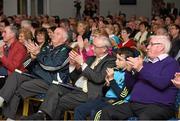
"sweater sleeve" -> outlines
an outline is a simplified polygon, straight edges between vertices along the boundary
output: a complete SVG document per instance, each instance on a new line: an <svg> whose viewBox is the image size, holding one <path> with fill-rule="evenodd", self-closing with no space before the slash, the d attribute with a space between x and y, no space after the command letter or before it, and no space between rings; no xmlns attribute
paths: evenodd
<svg viewBox="0 0 180 121"><path fill-rule="evenodd" d="M178 62L177 64L175 60L173 61L169 61L168 63L164 63L164 65L160 67L158 65L154 66L155 64L153 66L147 63L144 63L143 67L139 73L139 75L145 82L150 84L154 87L160 90L164 90L165 89L171 84L172 84L170 80L174 77L175 71L176 73L179 69ZM159 72L155 71L152 71L156 69L159 68ZM153 73L156 72L158 73ZM163 84L162 82L163 80Z"/></svg>

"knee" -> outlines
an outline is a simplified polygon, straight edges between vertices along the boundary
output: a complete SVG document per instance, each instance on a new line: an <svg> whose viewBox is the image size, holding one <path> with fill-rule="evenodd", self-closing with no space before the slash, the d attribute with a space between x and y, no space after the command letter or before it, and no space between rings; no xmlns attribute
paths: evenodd
<svg viewBox="0 0 180 121"><path fill-rule="evenodd" d="M75 115L77 114L81 114L79 113L83 112L83 108L80 106L79 106L75 108L74 111Z"/></svg>
<svg viewBox="0 0 180 121"><path fill-rule="evenodd" d="M149 115L142 113L144 114L139 115L138 120L151 120L150 116L147 116Z"/></svg>

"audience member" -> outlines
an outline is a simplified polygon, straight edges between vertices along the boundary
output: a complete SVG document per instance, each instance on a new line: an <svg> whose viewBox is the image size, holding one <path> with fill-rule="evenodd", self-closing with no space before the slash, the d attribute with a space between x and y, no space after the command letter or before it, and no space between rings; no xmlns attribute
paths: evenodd
<svg viewBox="0 0 180 121"><path fill-rule="evenodd" d="M63 119L60 117L66 110L70 109L73 109L79 105L84 103L88 100L97 98L102 96L102 86L103 88L105 82L106 68L110 68L115 66L115 58L109 55L108 54L108 50L111 46L110 40L107 37L101 36L94 38L93 44L95 49L95 52L94 50L96 56L89 58L85 63L82 56L78 55L75 51L71 51L69 55L71 64L70 66L71 78L72 81L75 81L75 86L77 89L72 90L72 89L59 85L53 84L49 89L45 100L41 105L39 111L35 114L27 118L28 119L32 119L30 120L37 119L42 120L49 117L51 119Z"/></svg>
<svg viewBox="0 0 180 121"><path fill-rule="evenodd" d="M25 43L33 38L32 33L30 30L23 28L19 30L19 37L18 35L19 42L23 43L25 46Z"/></svg>
<svg viewBox="0 0 180 121"><path fill-rule="evenodd" d="M123 42L118 45L119 48L123 47L127 47L132 48L130 47L135 47L136 45L135 41L133 39L129 38L132 32L132 29L128 27L125 28L124 27L121 31L121 35L122 39Z"/></svg>
<svg viewBox="0 0 180 121"><path fill-rule="evenodd" d="M171 57L167 55L169 51L171 46L169 38L166 36L152 36L150 40L149 44L147 48L147 55L148 59L147 62L143 62L143 59L138 57L136 58L131 58L133 57L128 58L129 64L131 64L134 69L137 73L136 72L137 76L135 80L135 84L132 90L131 95L130 102L121 104L122 105L117 105L105 107L102 111L101 120L124 120L134 116L138 117L138 120L166 120L171 118L175 116L175 113L173 108L175 101L177 90L173 84L172 85L171 79L173 79L174 75L178 70L179 72L179 66L176 60Z"/></svg>
<svg viewBox="0 0 180 121"><path fill-rule="evenodd" d="M86 119L89 115L91 120L92 118L93 120L95 112L98 112L95 119L96 120L100 117L100 113L101 111L97 111L104 107L108 105L121 103L126 102L128 102L130 97L129 93L133 84L131 84L131 67L126 61L127 58L130 57L134 57L134 53L132 49L130 48L125 47L117 50L116 59L116 67L114 68L107 68L106 71L107 74L105 80L106 78L106 86L108 86L109 87L107 93L106 91L105 97L100 98L100 97L97 99L88 101L85 103L75 108L75 112L74 117L75 120L86 120Z"/></svg>
<svg viewBox="0 0 180 121"><path fill-rule="evenodd" d="M179 65L180 63L180 54L179 56L180 50L180 26L174 24L170 26L169 29L170 37L171 35L172 39L171 41L172 47L169 53L169 55L179 61Z"/></svg>
<svg viewBox="0 0 180 121"><path fill-rule="evenodd" d="M4 44L2 48L1 46L0 53L0 58L1 62L0 73L1 77L2 75L6 76L12 73L16 69L21 69L19 70L23 71L25 70L22 64L23 64L24 59L26 58L27 52L27 51L24 45L17 40L18 35L18 31L16 27L14 26L8 26L6 27L5 28L3 34L2 32L3 40Z"/></svg>
<svg viewBox="0 0 180 121"><path fill-rule="evenodd" d="M27 73L22 73L18 71L14 72L11 76L8 77L4 86L0 91L0 106L2 107L2 111L3 115L9 119L15 119L15 115L17 111L19 102L21 98L25 98L31 96L35 96L37 95L46 93L50 84L51 84L53 80L56 80L63 83L67 83L69 79L68 60L68 54L70 50L69 47L68 47L64 44L68 37L67 32L62 28L57 28L54 33L54 35L52 41L52 45L45 47L41 52L41 48L36 44L32 43L28 43L26 46L31 55L35 62L38 62L34 66L31 71L31 74Z"/></svg>

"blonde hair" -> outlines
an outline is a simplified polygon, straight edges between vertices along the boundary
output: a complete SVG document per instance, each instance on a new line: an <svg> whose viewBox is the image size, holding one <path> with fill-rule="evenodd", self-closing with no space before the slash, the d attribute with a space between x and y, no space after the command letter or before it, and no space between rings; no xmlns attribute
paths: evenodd
<svg viewBox="0 0 180 121"><path fill-rule="evenodd" d="M32 39L33 36L31 31L30 30L25 28L21 28L19 31L19 34L23 33L22 34L24 35L25 39L25 40Z"/></svg>

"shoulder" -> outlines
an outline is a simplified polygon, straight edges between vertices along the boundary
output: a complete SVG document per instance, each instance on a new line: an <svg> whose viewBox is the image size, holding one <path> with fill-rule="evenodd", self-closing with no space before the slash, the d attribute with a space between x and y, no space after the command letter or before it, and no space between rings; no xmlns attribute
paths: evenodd
<svg viewBox="0 0 180 121"><path fill-rule="evenodd" d="M54 51L62 53L70 52L71 50L71 48L70 47L65 45L63 45L56 47L54 50Z"/></svg>
<svg viewBox="0 0 180 121"><path fill-rule="evenodd" d="M178 65L178 63L173 57L169 56L167 57L160 62L164 63L166 65L172 65L173 64Z"/></svg>
<svg viewBox="0 0 180 121"><path fill-rule="evenodd" d="M17 49L23 49L23 50L27 48L22 44L22 43L17 40L18 41L16 41L12 44L12 48Z"/></svg>

